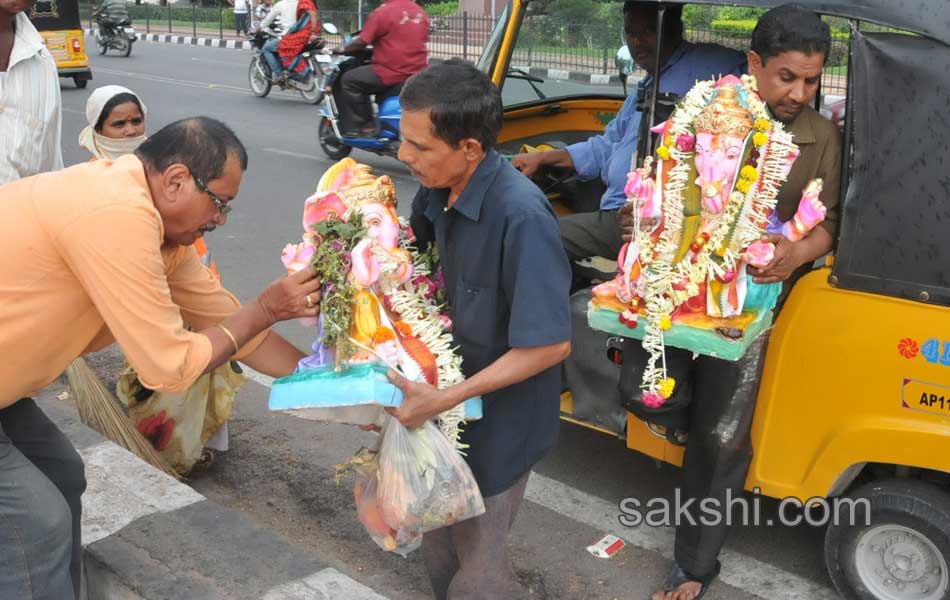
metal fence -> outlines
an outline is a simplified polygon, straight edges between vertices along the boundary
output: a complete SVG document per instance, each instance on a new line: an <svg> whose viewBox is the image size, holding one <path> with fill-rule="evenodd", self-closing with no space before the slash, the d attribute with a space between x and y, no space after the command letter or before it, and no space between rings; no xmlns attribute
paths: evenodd
<svg viewBox="0 0 950 600"><path fill-rule="evenodd" d="M552 16L532 15L524 20L512 58L512 65L553 69L567 72L615 75L616 69L614 58L623 43L621 23L607 23L594 19L586 23L569 23ZM234 16L230 7L203 7L182 2L165 6L128 3L128 11L134 27L141 32L230 39L245 39L245 34L236 30ZM496 22L489 16L463 14L430 17L430 37L428 45L430 56L436 58L458 57L473 61L477 60ZM834 39L823 82L824 93L845 93L847 40ZM692 29L687 31L687 39L696 42L713 42L743 51L748 49L748 34ZM320 18L337 26L342 33L358 31L368 16L368 12L344 11L320 11ZM85 3L80 6L81 18L94 28L92 16L95 4ZM332 45L340 43L343 36L325 36ZM250 28L256 25L256 19L250 18Z"/></svg>

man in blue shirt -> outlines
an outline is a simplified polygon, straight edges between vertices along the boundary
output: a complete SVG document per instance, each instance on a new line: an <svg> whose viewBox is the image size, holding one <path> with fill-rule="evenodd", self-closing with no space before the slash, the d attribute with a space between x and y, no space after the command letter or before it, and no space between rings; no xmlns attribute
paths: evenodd
<svg viewBox="0 0 950 600"><path fill-rule="evenodd" d="M485 514L423 535L423 557L436 598L494 599L523 597L505 553L506 538L522 501L531 467L556 444L559 428L560 364L570 352L570 320L568 309L570 270L560 239L557 220L543 193L492 150L502 126L501 94L484 73L462 61L447 61L410 77L400 96L402 106L400 158L422 185L412 203L411 222L420 250L436 243L448 295L454 336L463 360L464 382L441 390L423 383L412 383L390 371L390 379L405 392L401 407L389 411L407 427L415 427L473 396L483 397L484 418L467 424L462 434L468 461L485 501Z"/></svg>
<svg viewBox="0 0 950 600"><path fill-rule="evenodd" d="M615 259L623 243L616 214L626 201L624 190L631 167L636 161L641 116L635 95L631 95L602 134L563 149L517 155L511 164L531 178L543 167L573 168L584 181L600 177L607 187L602 197L599 211L571 215L560 219L561 233L565 249L572 264L577 260L597 256ZM660 93L682 97L698 81L732 74L739 75L745 71L746 58L742 53L714 44L695 44L683 40L682 6L667 6L664 18L663 46L660 51L661 72L659 86ZM624 5L624 31L631 57L648 75L643 83L649 90L656 61L657 31L657 3L628 0Z"/></svg>

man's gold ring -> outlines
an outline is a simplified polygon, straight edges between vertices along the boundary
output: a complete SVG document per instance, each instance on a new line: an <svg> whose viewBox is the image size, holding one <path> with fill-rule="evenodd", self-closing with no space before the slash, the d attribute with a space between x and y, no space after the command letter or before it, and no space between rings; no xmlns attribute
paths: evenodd
<svg viewBox="0 0 950 600"><path fill-rule="evenodd" d="M305 296L305 297L308 309L309 308L313 308L315 305L312 300L309 294Z"/></svg>

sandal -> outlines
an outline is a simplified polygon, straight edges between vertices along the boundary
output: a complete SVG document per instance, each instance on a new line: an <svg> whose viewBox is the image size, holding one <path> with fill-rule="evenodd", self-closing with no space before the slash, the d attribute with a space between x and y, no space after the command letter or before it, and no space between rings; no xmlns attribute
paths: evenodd
<svg viewBox="0 0 950 600"><path fill-rule="evenodd" d="M719 575L721 568L721 563L717 561L715 567L711 573L702 577L698 577L693 575L681 568L678 564L674 564L670 572L665 579L662 589L665 593L673 592L685 583L696 582L702 584L698 593L691 600L700 600L706 593L710 585Z"/></svg>

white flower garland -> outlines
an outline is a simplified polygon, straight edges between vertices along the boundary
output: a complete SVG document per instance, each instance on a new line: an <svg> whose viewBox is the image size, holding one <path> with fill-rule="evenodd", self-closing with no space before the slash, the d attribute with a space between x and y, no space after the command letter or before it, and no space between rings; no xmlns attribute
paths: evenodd
<svg viewBox="0 0 950 600"><path fill-rule="evenodd" d="M664 164L675 160L675 165L669 170L666 184L663 188L662 209L664 228L655 245L637 229L640 257L646 284L644 298L645 326L642 344L651 357L644 371L641 387L646 393L672 392L672 380L667 379L664 354L663 325L670 326L671 315L679 306L698 293L700 284L710 276L719 277L734 271L744 248L760 238L766 218L775 205L777 193L787 174L786 162L789 154L795 150L791 135L784 131L781 123L773 121L758 94L754 77L747 75L742 77L750 112L757 123L761 118L769 121L768 141L760 147L756 169L758 177L745 193L734 189L706 243L693 258L688 251L677 264L672 263L681 244L684 204L684 189L693 183L689 179L694 151L683 151L675 142L681 135L694 136L693 123L709 103L715 91L715 81L697 82L673 113L667 132L665 146L670 158L660 158L657 165L657 182L662 182ZM711 254L725 247L721 263L711 259ZM677 290L673 284L686 281L685 289ZM739 182L742 165L738 165L735 183Z"/></svg>

